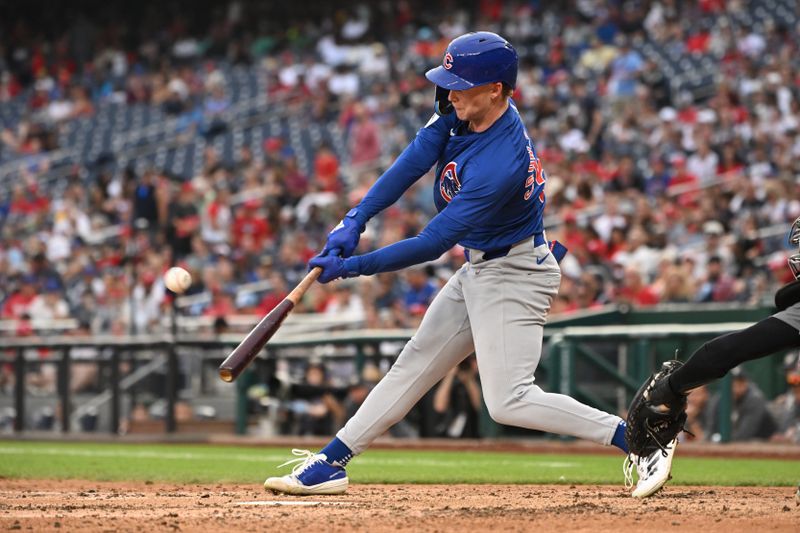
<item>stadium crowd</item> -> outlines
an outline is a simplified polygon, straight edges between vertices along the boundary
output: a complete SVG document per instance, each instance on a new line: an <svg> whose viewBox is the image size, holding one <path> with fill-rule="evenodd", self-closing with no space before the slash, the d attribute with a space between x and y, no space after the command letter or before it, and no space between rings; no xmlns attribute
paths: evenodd
<svg viewBox="0 0 800 533"><path fill-rule="evenodd" d="M797 26L775 16L749 20L750 13L768 1L600 1L338 2L337 7L311 0L299 11L244 0L187 11L177 2L129 4L111 1L95 13L71 13L66 6L52 6L42 15L34 2L0 21L0 161L4 172L0 192L0 320L17 320L13 335L33 333L30 319L74 318L83 333L155 332L165 327L171 299L160 278L173 263L189 268L195 281L181 313L213 319L268 312L301 277L330 230L411 139L401 119L411 113L420 128L432 114L433 89L422 74L437 63L450 39L473 28L494 30L511 40L523 56L515 98L547 173L547 236L561 240L571 251L563 263L562 289L551 311L562 314L619 302L637 306L693 302L765 303L790 274L785 265L784 230L800 213L800 91ZM286 138L270 137L257 150L245 145L229 159L209 145L197 173L179 176L156 166L96 167L89 161L74 165L56 185L49 179L60 132L73 121L90 119L105 106L119 103L152 106L188 125L182 134L212 137L225 126L225 111L234 105L222 66L236 65L259 73L274 112L338 127L346 143L312 146L313 159L304 163ZM462 250L454 249L436 262L401 272L313 287L297 312L322 313L376 327L414 327L441 284L463 261ZM428 435L477 436L475 369L468 364L453 370L432 395ZM430 173L366 230L359 248L365 251L418 233L432 212ZM321 393L292 403L284 431L329 434L358 403L378 376L368 376L334 397ZM691 86L669 73L646 51L648 46L675 58L712 58L709 83ZM790 393L785 400L789 414L784 430L796 433L796 401ZM327 370L311 366L305 371L308 384L317 386ZM741 398L758 396L743 385Z"/></svg>
<svg viewBox="0 0 800 533"><path fill-rule="evenodd" d="M411 138L398 124L400 114L412 109L422 126L432 111L432 88L422 75L439 61L448 40L473 27L494 30L509 38L523 55L515 97L547 173L548 237L560 239L571 250L563 265L564 277L554 314L625 302L639 307L672 302L762 302L791 274L785 266L784 229L800 212L800 98L797 27L771 19L745 26L739 22L757 2L677 1L601 2L586 0L564 3L482 0L464 8L451 2L346 3L322 17L320 4L282 25L259 16L257 3L233 1L202 16L177 13L177 5L168 4L169 17L159 17L157 5L144 3L136 29L127 23L125 10L66 18L48 31L38 31L24 17L3 21L0 61L0 105L25 108L18 122L3 124L2 155L21 169L0 197L0 313L4 319L73 317L96 332L156 331L168 300L160 275L175 263L193 272L195 299L182 312L215 317L268 311L305 272L307 260L322 246L324 236ZM312 113L310 119L337 123L343 130L347 147L316 146L307 171L283 138L268 138L259 152L244 147L228 161L210 146L204 154L202 169L194 176L174 176L159 168L120 168L110 173L78 164L62 182L61 197L51 197L47 175L57 129L112 102L143 103L208 124L231 104L219 64L242 64L266 76L269 101L289 113ZM443 281L464 259L456 248L440 260L420 268L314 288L300 311L345 315L376 327L413 326ZM361 251L418 233L432 208L429 174L365 232ZM684 88L640 50L645 43L681 56L712 57L717 66L712 86Z"/></svg>

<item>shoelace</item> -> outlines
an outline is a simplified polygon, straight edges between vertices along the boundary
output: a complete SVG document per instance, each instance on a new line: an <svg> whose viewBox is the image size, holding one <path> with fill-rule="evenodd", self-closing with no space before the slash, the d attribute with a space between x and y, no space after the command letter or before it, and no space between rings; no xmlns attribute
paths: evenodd
<svg viewBox="0 0 800 533"><path fill-rule="evenodd" d="M643 477L641 472L639 472L638 468L645 459L649 458L652 454L644 457L640 457L633 454L628 454L623 463L623 471L625 486L627 488L631 488L634 486L633 477L633 470L636 466L639 479L640 481ZM653 440L657 443L660 448L659 452L661 453L663 457L667 457L668 453L668 448L675 445L673 440L665 445L661 445L655 438Z"/></svg>
<svg viewBox="0 0 800 533"><path fill-rule="evenodd" d="M639 457L632 454L629 454L625 459L623 463L623 470L624 482L626 489L631 489L635 484L633 478L633 471L635 466L637 472L637 477L639 481L645 478L647 473L646 468L643 474L641 467L643 462L648 457Z"/></svg>
<svg viewBox="0 0 800 533"><path fill-rule="evenodd" d="M636 465L640 459L632 454L628 454L625 459L623 463L623 471L624 481L626 489L630 489L634 486L633 477L633 470Z"/></svg>
<svg viewBox="0 0 800 533"><path fill-rule="evenodd" d="M326 459L325 455L321 454L316 454L308 450L296 449L292 449L292 454L299 457L298 458L289 460L277 467L280 468L287 466L294 463L298 463L293 467L291 475L296 477L306 470L309 467L316 463Z"/></svg>

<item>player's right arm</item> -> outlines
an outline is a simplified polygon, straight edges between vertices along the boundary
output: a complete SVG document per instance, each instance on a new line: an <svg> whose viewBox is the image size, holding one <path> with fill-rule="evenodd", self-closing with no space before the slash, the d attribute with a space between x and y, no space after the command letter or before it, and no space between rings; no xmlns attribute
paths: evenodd
<svg viewBox="0 0 800 533"><path fill-rule="evenodd" d="M508 199L524 180L525 174L521 172L525 167L515 169L511 158L504 156L503 152L495 152L498 158L475 164L473 172L479 175L466 183L448 205L429 222L419 235L395 243L363 255L353 256L345 259L341 269L349 275L371 275L376 273L393 271L436 259L476 228L487 225L506 204ZM487 179L494 172L497 179ZM505 161L509 168L504 168L501 161Z"/></svg>
<svg viewBox="0 0 800 533"><path fill-rule="evenodd" d="M455 118L443 118L435 113L425 126L419 130L415 138L406 148L395 161L372 186L358 205L349 211L343 220L331 231L321 255L325 256L335 249L343 257L351 256L356 247L368 220L387 207L395 203L403 193L435 164L448 140L450 128Z"/></svg>

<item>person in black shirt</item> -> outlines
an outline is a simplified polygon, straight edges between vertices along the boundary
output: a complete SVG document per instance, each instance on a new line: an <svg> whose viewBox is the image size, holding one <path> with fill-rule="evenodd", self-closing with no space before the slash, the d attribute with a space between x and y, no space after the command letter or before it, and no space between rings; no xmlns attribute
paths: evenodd
<svg viewBox="0 0 800 533"><path fill-rule="evenodd" d="M168 209L167 236L167 242L171 245L175 259L184 257L191 253L191 245L192 239L199 229L200 223L199 213L195 203L195 197L192 185L188 182L181 185L181 191L177 199L171 202Z"/></svg>
<svg viewBox="0 0 800 533"><path fill-rule="evenodd" d="M481 390L478 382L477 361L474 354L463 361L443 378L436 390L433 401L434 411L441 417L437 426L437 435L454 438L479 438L479 414L481 407Z"/></svg>

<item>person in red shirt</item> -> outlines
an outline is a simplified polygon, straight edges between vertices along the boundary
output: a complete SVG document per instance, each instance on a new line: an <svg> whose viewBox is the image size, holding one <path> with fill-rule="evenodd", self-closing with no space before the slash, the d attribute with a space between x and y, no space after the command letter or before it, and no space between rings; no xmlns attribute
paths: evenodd
<svg viewBox="0 0 800 533"><path fill-rule="evenodd" d="M219 284L216 284L211 287L212 299L210 305L203 311L203 315L217 318L230 316L236 313L236 308L233 296L220 288Z"/></svg>
<svg viewBox="0 0 800 533"><path fill-rule="evenodd" d="M362 105L358 105L354 108L355 122L352 127L350 136L351 156L351 165L366 165L377 161L381 154L381 143L377 124L372 120L367 109Z"/></svg>
<svg viewBox="0 0 800 533"><path fill-rule="evenodd" d="M2 308L2 318L17 319L21 318L27 314L30 305L37 295L35 280L31 277L27 277L22 280L20 288L7 298Z"/></svg>
<svg viewBox="0 0 800 533"><path fill-rule="evenodd" d="M617 302L624 302L636 306L650 306L655 305L659 302L659 298L656 292L650 287L643 284L641 275L636 267L630 266L625 269L622 283L617 292L616 298Z"/></svg>
<svg viewBox="0 0 800 533"><path fill-rule="evenodd" d="M233 240L235 248L245 250L262 250L266 239L272 236L272 231L266 219L259 213L260 201L256 199L252 199L245 202L239 210L234 219L233 230Z"/></svg>
<svg viewBox="0 0 800 533"><path fill-rule="evenodd" d="M329 145L323 143L318 150L314 162L315 180L323 192L339 192L341 189L341 183L339 179L339 161Z"/></svg>
<svg viewBox="0 0 800 533"><path fill-rule="evenodd" d="M585 248L587 239L585 231L578 227L576 215L571 211L564 214L564 225L561 231L561 237L560 239L568 249Z"/></svg>
<svg viewBox="0 0 800 533"><path fill-rule="evenodd" d="M693 205L697 200L701 193L697 189L699 182L697 177L689 172L686 167L686 159L681 155L675 155L672 159L672 163L674 171L668 185L667 190L670 194L679 191L684 191L677 196L678 205L685 206Z"/></svg>
<svg viewBox="0 0 800 533"><path fill-rule="evenodd" d="M285 298L288 293L286 283L281 274L276 272L274 272L268 277L271 285L270 289L261 300L258 307L258 312L263 315L265 315L273 309Z"/></svg>
<svg viewBox="0 0 800 533"><path fill-rule="evenodd" d="M284 181L286 192L292 204L296 204L308 191L308 177L298 168L297 159L294 155L289 155L284 158Z"/></svg>

